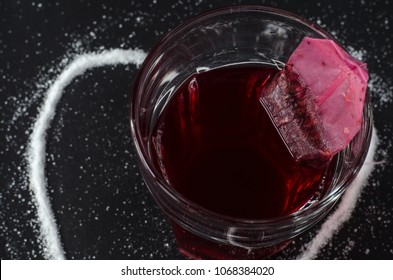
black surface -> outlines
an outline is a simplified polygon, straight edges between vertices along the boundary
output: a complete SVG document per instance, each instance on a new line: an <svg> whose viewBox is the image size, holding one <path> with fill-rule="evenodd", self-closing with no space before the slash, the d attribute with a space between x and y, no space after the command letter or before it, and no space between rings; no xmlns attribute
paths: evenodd
<svg viewBox="0 0 393 280"><path fill-rule="evenodd" d="M27 141L46 89L67 63L75 54L113 48L139 48L148 51L161 36L190 16L222 5L244 3L265 4L293 12L317 22L336 35L339 41L363 53L374 81L375 125L381 137L378 159L386 161L377 167L356 208L352 218L318 255L322 259L393 259L392 176L392 127L393 119L391 95L393 8L392 1L213 1L45 1L26 1L4 0L0 2L0 241L0 259L39 259L44 257L40 242L35 210L28 187L25 156ZM174 259L180 258L168 223L146 190L136 165L135 152L131 140L128 116L128 101L137 69L133 65L99 68L91 71L73 81L65 90L48 133L46 172L51 200L67 258L76 259ZM305 234L280 255L276 258L295 258L302 246L315 235L315 230Z"/></svg>

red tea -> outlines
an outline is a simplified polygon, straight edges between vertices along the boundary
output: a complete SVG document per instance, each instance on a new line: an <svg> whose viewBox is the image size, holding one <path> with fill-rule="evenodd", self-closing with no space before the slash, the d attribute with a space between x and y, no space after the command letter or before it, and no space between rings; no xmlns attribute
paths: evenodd
<svg viewBox="0 0 393 280"><path fill-rule="evenodd" d="M163 111L152 137L152 148L156 153L156 163L171 186L189 200L210 211L235 218L254 219L274 218L295 212L324 190L321 181L326 181L327 168L319 169L296 164L259 99L261 91L266 87L279 70L263 65L237 65L210 70L191 77L178 88Z"/></svg>

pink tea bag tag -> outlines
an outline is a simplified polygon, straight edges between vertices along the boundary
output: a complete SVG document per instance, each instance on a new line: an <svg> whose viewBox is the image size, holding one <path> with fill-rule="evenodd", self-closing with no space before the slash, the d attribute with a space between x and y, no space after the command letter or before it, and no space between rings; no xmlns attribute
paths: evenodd
<svg viewBox="0 0 393 280"><path fill-rule="evenodd" d="M362 114L367 87L368 75L366 64L353 58L332 40L305 37L292 54L286 65L273 79L269 87L261 92L260 100L276 126L283 140L294 158L298 162L314 166L320 166L329 161L333 156L346 147L358 132L362 123Z"/></svg>

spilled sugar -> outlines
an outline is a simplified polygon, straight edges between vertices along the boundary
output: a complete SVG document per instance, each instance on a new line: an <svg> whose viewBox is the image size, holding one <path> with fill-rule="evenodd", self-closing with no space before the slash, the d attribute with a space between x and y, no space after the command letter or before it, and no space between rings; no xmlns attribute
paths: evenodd
<svg viewBox="0 0 393 280"><path fill-rule="evenodd" d="M30 188L33 194L37 209L37 214L40 226L40 237L44 246L44 254L46 258L53 259L65 259L54 216L51 207L46 188L45 168L46 132L55 114L55 110L64 89L74 78L82 74L87 70L93 68L107 65L124 64L134 64L138 66L142 63L146 55L142 50L127 50L115 49L98 53L93 53L81 55L75 58L64 70L53 83L46 93L44 102L33 128L27 153L28 168L30 183Z"/></svg>
<svg viewBox="0 0 393 280"><path fill-rule="evenodd" d="M64 259L65 255L59 237L58 230L49 200L46 188L47 184L44 171L45 169L45 160L46 132L55 114L56 106L61 98L63 90L75 77L82 74L89 69L106 65L125 64L133 64L137 65L141 64L146 54L142 51L136 50L124 50L117 49L113 50L81 55L75 58L60 74L46 93L44 102L34 126L30 139L30 144L28 147L28 163L30 187L32 191L36 205L40 227L40 236L44 249L44 254L46 258L53 259ZM374 165L372 161L377 145L377 139L374 132L372 144L366 160L367 162L363 167L352 185L344 195L340 204L336 211L330 216L310 243L307 245L305 251L298 257L304 259L315 258L322 247L327 244L334 234L338 232L344 222L350 219L351 213L355 206L363 186L365 185ZM376 92L377 103L389 102L392 92L383 81L382 79L375 75L371 75L370 80L370 89L372 93ZM349 48L352 55L361 60L365 57L365 52L357 52L353 48Z"/></svg>

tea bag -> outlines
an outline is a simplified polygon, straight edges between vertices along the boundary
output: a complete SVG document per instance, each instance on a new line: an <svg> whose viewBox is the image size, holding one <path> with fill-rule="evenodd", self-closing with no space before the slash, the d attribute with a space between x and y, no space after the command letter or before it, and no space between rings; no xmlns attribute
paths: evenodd
<svg viewBox="0 0 393 280"><path fill-rule="evenodd" d="M267 111L294 159L299 163L318 167L329 161L333 156L346 147L358 132L362 122L362 114L367 87L368 73L365 64L353 58L332 40L305 37L290 57L285 67L273 78L271 84L260 93L260 101Z"/></svg>

